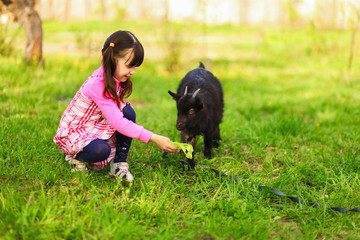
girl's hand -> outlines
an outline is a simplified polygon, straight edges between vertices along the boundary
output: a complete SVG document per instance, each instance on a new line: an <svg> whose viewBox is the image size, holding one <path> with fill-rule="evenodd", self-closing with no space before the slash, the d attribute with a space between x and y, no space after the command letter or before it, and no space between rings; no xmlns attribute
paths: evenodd
<svg viewBox="0 0 360 240"><path fill-rule="evenodd" d="M150 139L150 142L152 142L156 144L158 148L162 150L162 151L169 152L178 152L179 150L179 149L171 144L171 140L168 138L164 136L156 135L158 134L153 134Z"/></svg>

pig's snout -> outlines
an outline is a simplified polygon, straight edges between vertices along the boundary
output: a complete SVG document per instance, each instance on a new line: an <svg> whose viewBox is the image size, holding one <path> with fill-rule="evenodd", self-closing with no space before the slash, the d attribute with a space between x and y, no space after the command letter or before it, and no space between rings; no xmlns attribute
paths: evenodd
<svg viewBox="0 0 360 240"><path fill-rule="evenodd" d="M185 124L183 122L179 122L179 120L176 124L176 126L177 130L181 130L180 131L184 129L185 128Z"/></svg>

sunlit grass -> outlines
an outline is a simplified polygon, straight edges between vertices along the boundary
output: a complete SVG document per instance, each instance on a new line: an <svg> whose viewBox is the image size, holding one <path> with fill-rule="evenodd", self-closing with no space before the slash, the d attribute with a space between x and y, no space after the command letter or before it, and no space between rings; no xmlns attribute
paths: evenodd
<svg viewBox="0 0 360 240"><path fill-rule="evenodd" d="M52 140L63 112L80 86L100 64L96 50L90 58L83 49L73 55L65 51L61 53L44 53L45 68L25 66L19 54L10 58L0 57L0 185L0 238L61 239L107 239L111 238L134 239L204 239L275 238L300 239L329 238L359 238L358 213L340 214L333 211L296 204L287 199L275 196L264 188L258 188L258 182L274 187L289 195L332 207L336 206L350 208L359 207L360 172L359 137L359 98L360 64L358 57L354 59L350 86L344 81L350 40L348 31L319 31L311 29L248 28L232 26L207 26L207 36L203 36L202 25L186 25L172 24L175 29L182 29L186 42L177 70L171 73L166 67L166 59L157 59L149 52L133 79L135 89L130 99L137 113L137 122L150 130L168 136L174 141L180 141L179 134L175 127L176 107L174 100L168 95L167 90L175 91L181 78L212 54L210 69L222 82L225 95L225 113L221 127L222 145L214 151L214 159L204 159L202 137L197 138L196 163L218 169L228 174L253 181L235 182L230 179L218 178L211 172L200 167L185 173L179 161L184 159L183 154L171 154L165 159L155 145L134 141L129 158L131 169L136 181L128 187L107 176L108 167L99 172L72 174ZM161 35L154 36L143 23L93 23L82 23L84 30L95 36L105 36L119 28L128 28L145 41L145 49L154 47L154 51L166 45ZM78 23L61 24L44 22L45 43L73 43L79 28ZM91 40L101 49L104 39ZM167 29L157 29L158 34L164 33ZM204 49L201 39L207 41Z"/></svg>

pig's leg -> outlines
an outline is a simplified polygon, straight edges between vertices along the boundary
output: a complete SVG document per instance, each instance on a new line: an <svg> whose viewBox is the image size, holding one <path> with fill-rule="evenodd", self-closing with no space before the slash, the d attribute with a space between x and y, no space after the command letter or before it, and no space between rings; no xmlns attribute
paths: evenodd
<svg viewBox="0 0 360 240"><path fill-rule="evenodd" d="M220 139L221 141L220 133L220 129L218 124L215 128L213 137L212 146L216 148L220 146Z"/></svg>
<svg viewBox="0 0 360 240"><path fill-rule="evenodd" d="M204 154L206 158L210 159L212 158L211 147L212 149L213 139L212 135L206 134L204 136Z"/></svg>

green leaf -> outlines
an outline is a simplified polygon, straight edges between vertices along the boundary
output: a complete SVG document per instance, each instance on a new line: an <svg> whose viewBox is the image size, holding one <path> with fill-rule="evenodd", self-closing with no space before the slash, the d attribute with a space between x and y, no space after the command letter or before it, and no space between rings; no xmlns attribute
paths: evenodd
<svg viewBox="0 0 360 240"><path fill-rule="evenodd" d="M175 142L171 142L172 145L177 147L181 149L184 153L186 156L186 157L191 159L192 157L193 148L191 144L183 143Z"/></svg>

